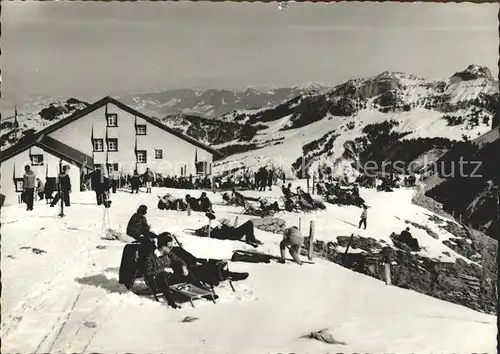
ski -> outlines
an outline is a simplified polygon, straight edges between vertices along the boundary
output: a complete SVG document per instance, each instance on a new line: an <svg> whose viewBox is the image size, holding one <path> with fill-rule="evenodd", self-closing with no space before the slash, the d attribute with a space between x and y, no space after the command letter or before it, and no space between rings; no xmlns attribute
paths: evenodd
<svg viewBox="0 0 500 354"><path fill-rule="evenodd" d="M276 261L281 259L281 257L264 253L260 252L244 250L234 250L241 253L250 254L261 255L269 257L271 260L275 260ZM301 259L302 263L311 264L315 264L314 262L306 260L302 260ZM286 262L287 261L295 262L296 261L290 258L285 258Z"/></svg>

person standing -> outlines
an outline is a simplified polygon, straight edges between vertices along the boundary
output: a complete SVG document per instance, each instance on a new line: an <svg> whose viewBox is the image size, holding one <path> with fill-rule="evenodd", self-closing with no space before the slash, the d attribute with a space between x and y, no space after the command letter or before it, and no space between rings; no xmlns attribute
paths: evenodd
<svg viewBox="0 0 500 354"><path fill-rule="evenodd" d="M29 165L25 165L25 173L23 177L23 199L27 205L27 211L33 211L34 196L36 176L34 172L31 170Z"/></svg>
<svg viewBox="0 0 500 354"><path fill-rule="evenodd" d="M385 246L382 250L381 252L382 258L381 262L383 271L383 275L382 277L386 284L387 285L391 285L391 272L392 254L392 250L389 246Z"/></svg>
<svg viewBox="0 0 500 354"><path fill-rule="evenodd" d="M363 205L363 211L360 217L360 219L358 227L359 229L363 225L365 230L366 230L367 224L367 206L365 205Z"/></svg>
<svg viewBox="0 0 500 354"><path fill-rule="evenodd" d="M36 178L36 190L39 200L43 200L44 198L44 190L45 186L43 182L39 179L41 178Z"/></svg>
<svg viewBox="0 0 500 354"><path fill-rule="evenodd" d="M263 166L261 174L261 179L260 191L265 191L266 189L268 174L267 168Z"/></svg>
<svg viewBox="0 0 500 354"><path fill-rule="evenodd" d="M101 166L96 165L95 169L90 175L92 189L96 195L96 201L97 205L101 205L107 200L106 193L109 189L109 180L102 172Z"/></svg>
<svg viewBox="0 0 500 354"><path fill-rule="evenodd" d="M269 169L267 178L267 182L270 192L272 189L272 187L274 179L274 171L271 169Z"/></svg>
<svg viewBox="0 0 500 354"><path fill-rule="evenodd" d="M299 256L301 247L302 247L304 241L303 236L299 229L295 226L286 229L283 233L283 239L280 243L280 249L281 257L279 263L286 264L285 257L285 249L288 248L290 254L294 260L297 264L302 265L302 261L301 261Z"/></svg>
<svg viewBox="0 0 500 354"><path fill-rule="evenodd" d="M71 193L71 181L69 176L67 172L69 166L64 166L62 172L58 174L57 182L59 187L58 192L54 198L50 206L53 207L59 200L61 198L63 199L65 206L70 207L70 198L69 194Z"/></svg>
<svg viewBox="0 0 500 354"><path fill-rule="evenodd" d="M112 186L112 193L116 193L116 190L119 184L120 179L120 175L118 171L114 170L113 170L111 174L112 182L111 180Z"/></svg>
<svg viewBox="0 0 500 354"><path fill-rule="evenodd" d="M146 193L152 193L151 191L152 183L154 179L154 175L150 168L148 167L143 175L143 179L146 185Z"/></svg>
<svg viewBox="0 0 500 354"><path fill-rule="evenodd" d="M131 192L133 195L134 191L135 191L137 195L139 191L139 187L141 183L141 177L137 170L134 170L134 174L132 176L130 180L131 186Z"/></svg>

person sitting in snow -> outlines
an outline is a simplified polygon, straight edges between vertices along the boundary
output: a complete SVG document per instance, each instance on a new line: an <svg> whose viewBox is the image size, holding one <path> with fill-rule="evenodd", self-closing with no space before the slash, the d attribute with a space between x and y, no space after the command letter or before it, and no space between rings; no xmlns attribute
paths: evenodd
<svg viewBox="0 0 500 354"><path fill-rule="evenodd" d="M277 201L273 202L275 203L270 203L268 199L266 198L260 198L259 200L260 204L260 208L261 208L264 214L269 214L272 212L279 212L280 210L279 206Z"/></svg>
<svg viewBox="0 0 500 354"><path fill-rule="evenodd" d="M263 243L256 239L254 233L254 227L253 222L249 220L240 226L236 227L230 226L230 219L224 218L219 220L220 226L212 229L210 234L211 238L214 238L224 240L239 240L241 241L244 237L246 243L251 245L256 248Z"/></svg>
<svg viewBox="0 0 500 354"><path fill-rule="evenodd" d="M160 199L158 203L158 208L161 210L174 210L183 211L187 210L187 204L185 200L181 198L175 198L170 194L167 193L164 197L159 197Z"/></svg>
<svg viewBox="0 0 500 354"><path fill-rule="evenodd" d="M173 242L172 238L167 237L163 234L159 234L163 236L158 238L158 242L156 250L153 246L145 256L144 263L144 277L147 283L151 286L153 291L156 292L156 287L160 290L165 298L169 306L176 309L181 307L173 300L169 284L173 284L174 277L184 277L189 274L186 263L180 258L171 252L173 246ZM175 274L173 267L180 268L182 273L180 275Z"/></svg>
<svg viewBox="0 0 500 354"><path fill-rule="evenodd" d="M202 193L199 199L198 200L198 204L201 212L209 212L213 213L212 203L211 202L207 196L206 192L202 192Z"/></svg>
<svg viewBox="0 0 500 354"><path fill-rule="evenodd" d="M304 241L303 236L299 229L295 226L288 228L283 232L283 239L280 243L280 251L281 257L278 263L285 263L285 248L289 248L289 253L297 264L302 265L302 261L301 261L299 256L301 247L302 247Z"/></svg>
<svg viewBox="0 0 500 354"><path fill-rule="evenodd" d="M293 192L291 190L292 185L290 182L286 188L283 184L282 189L282 191L286 199L287 198L291 198L293 196Z"/></svg>
<svg viewBox="0 0 500 354"><path fill-rule="evenodd" d="M162 197L158 196L159 200L157 205L158 209L163 210L170 210L172 206L173 202L173 198L171 194L168 193L163 196Z"/></svg>
<svg viewBox="0 0 500 354"><path fill-rule="evenodd" d="M150 231L150 227L145 216L147 213L147 206L143 205L140 205L136 212L131 217L127 225L126 234L131 237L138 241L142 241L146 238L156 238L156 235Z"/></svg>
<svg viewBox="0 0 500 354"><path fill-rule="evenodd" d="M190 196L188 193L185 197L185 200L190 207L191 210L194 211L201 211L198 199L195 198Z"/></svg>
<svg viewBox="0 0 500 354"><path fill-rule="evenodd" d="M173 247L173 235L168 232L164 232L158 235L159 244L166 243L174 255L181 259L184 263L177 262L171 266L174 271L173 275L169 277L169 284L175 284L179 282L187 282L203 288L206 287L202 284L207 284L213 286L219 285L220 281L228 279L235 281L243 280L247 278L249 274L232 272L227 269L227 262L217 259L206 259L198 258L183 248L180 243L178 247ZM188 271L188 276L182 267L186 264Z"/></svg>

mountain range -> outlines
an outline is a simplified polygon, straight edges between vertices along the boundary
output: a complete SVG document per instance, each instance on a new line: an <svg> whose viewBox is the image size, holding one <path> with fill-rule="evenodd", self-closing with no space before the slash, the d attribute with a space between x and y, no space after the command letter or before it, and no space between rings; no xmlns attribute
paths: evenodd
<svg viewBox="0 0 500 354"><path fill-rule="evenodd" d="M276 89L248 89L238 92L226 90L175 90L123 96L119 100L190 136L213 146L225 154L226 158L214 164L213 171L221 175L234 175L270 164L282 167L290 178L302 172L313 171L326 166L332 167L335 173L356 177L367 162L402 161L406 172L421 173L434 163L441 160L456 144L467 144L489 132L499 124L495 114L498 110L499 98L498 82L485 66L471 65L464 70L456 72L446 79L430 80L399 72L384 72L373 77L352 79L333 87L318 84ZM2 149L46 126L75 112L89 104L74 98L53 102L38 111L24 112L18 115L18 128L11 118L3 119L1 123L1 137ZM483 203L470 197L460 208L466 210ZM479 186L475 196L485 193Z"/></svg>

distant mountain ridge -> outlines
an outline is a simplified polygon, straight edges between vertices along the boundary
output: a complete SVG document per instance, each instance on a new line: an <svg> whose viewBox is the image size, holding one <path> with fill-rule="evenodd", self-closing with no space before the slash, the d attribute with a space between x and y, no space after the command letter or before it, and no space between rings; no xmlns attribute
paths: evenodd
<svg viewBox="0 0 500 354"><path fill-rule="evenodd" d="M238 109L250 109L274 106L281 102L306 93L317 93L325 91L329 88L321 84L306 84L304 85L288 88L247 88L241 91L234 91L223 89L217 89L199 90L191 89L169 90L159 92L134 94L120 97L120 101L142 111L146 114L157 117L162 117L170 115L181 114L196 115L207 118L216 118L230 111Z"/></svg>

